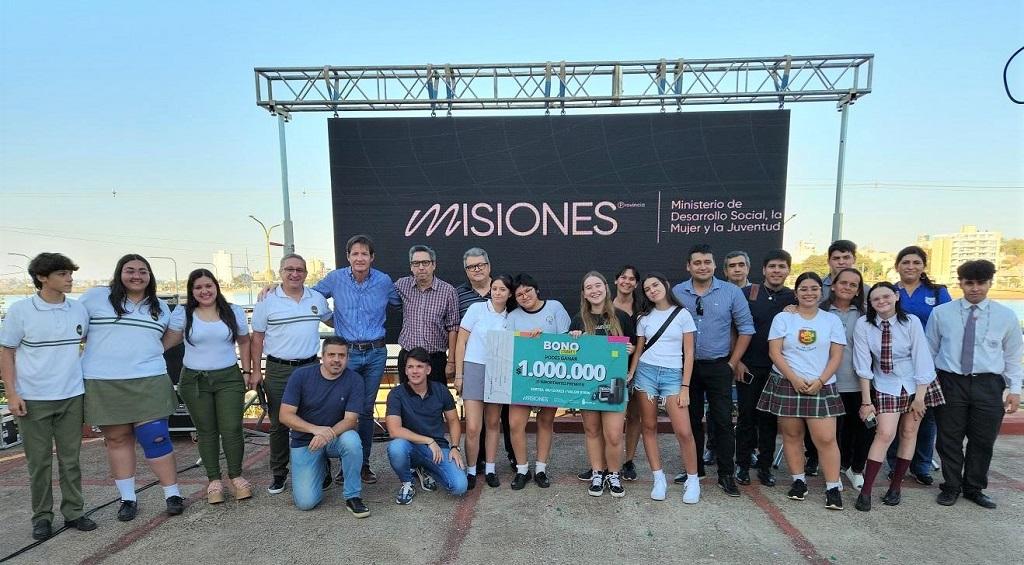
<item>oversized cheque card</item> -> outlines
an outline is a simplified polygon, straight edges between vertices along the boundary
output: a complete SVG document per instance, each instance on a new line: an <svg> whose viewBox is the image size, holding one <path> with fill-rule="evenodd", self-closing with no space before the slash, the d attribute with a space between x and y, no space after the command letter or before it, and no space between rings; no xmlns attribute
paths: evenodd
<svg viewBox="0 0 1024 565"><path fill-rule="evenodd" d="M484 400L488 402L605 411L624 411L628 400L626 380L628 370L627 337L583 335L576 339L564 334L542 334L537 337L525 337L513 331L490 331L487 336L489 354L485 375Z"/></svg>

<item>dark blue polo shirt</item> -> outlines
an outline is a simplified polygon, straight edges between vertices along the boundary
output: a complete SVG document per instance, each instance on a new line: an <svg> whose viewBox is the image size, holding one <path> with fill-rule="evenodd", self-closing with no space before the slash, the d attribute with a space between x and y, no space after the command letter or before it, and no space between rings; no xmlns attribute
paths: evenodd
<svg viewBox="0 0 1024 565"><path fill-rule="evenodd" d="M361 413L363 406L364 390L362 376L347 367L337 379L331 380L324 378L321 373L319 363L296 368L290 376L282 397L282 403L297 407L297 416L311 424L321 426L334 426L344 419L345 412ZM290 430L291 447L303 447L308 445L312 438L312 434Z"/></svg>
<svg viewBox="0 0 1024 565"><path fill-rule="evenodd" d="M402 426L417 434L433 438L442 447L448 447L448 442L445 436L448 429L443 417L443 412L455 409L455 400L446 386L438 382L428 381L427 393L422 397L414 391L407 383L394 388L388 393L386 416L399 416L402 420Z"/></svg>

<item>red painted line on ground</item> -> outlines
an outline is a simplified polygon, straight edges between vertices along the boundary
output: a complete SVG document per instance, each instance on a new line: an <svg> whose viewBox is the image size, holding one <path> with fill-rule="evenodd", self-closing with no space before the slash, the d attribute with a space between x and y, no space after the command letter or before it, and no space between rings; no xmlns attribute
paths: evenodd
<svg viewBox="0 0 1024 565"><path fill-rule="evenodd" d="M994 478L998 479L1002 484L989 485L992 486L1004 486L1020 492L1024 492L1024 482L990 469L989 474Z"/></svg>
<svg viewBox="0 0 1024 565"><path fill-rule="evenodd" d="M749 495L755 503L771 520L788 539L796 550L810 563L817 565L827 565L831 562L820 554L817 549L783 514L779 508L762 493L759 487L745 488L743 492Z"/></svg>
<svg viewBox="0 0 1024 565"><path fill-rule="evenodd" d="M445 538L440 554L433 564L440 565L458 562L458 554L470 530L480 496L482 491L488 488L481 478L477 486L460 501Z"/></svg>
<svg viewBox="0 0 1024 565"><path fill-rule="evenodd" d="M132 530L84 559L79 564L84 565L92 565L100 563L109 557L122 551L146 536L170 518L167 514L162 513L141 526ZM255 464L269 455L269 445L252 454L243 461L243 468L247 470ZM205 497L205 487L198 490L188 497L185 502L186 509L193 503Z"/></svg>

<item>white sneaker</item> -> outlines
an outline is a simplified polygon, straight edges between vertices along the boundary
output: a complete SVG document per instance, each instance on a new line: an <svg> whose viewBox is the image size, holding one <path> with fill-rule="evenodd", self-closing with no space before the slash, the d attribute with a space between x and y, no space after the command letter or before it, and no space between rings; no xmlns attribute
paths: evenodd
<svg viewBox="0 0 1024 565"><path fill-rule="evenodd" d="M667 493L667 481L664 474L654 476L654 484L650 496L652 500L662 501L666 499Z"/></svg>
<svg viewBox="0 0 1024 565"><path fill-rule="evenodd" d="M864 484L864 479L863 474L854 472L851 467L846 469L845 474L849 481L852 487L857 490L861 490Z"/></svg>
<svg viewBox="0 0 1024 565"><path fill-rule="evenodd" d="M685 504L695 504L699 501L701 488L700 487L699 479L695 479L693 480L687 480L683 488L683 495L682 499Z"/></svg>

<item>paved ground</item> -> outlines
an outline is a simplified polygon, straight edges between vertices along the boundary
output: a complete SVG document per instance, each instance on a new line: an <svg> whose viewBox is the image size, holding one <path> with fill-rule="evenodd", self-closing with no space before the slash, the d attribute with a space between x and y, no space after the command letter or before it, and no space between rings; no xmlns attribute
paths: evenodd
<svg viewBox="0 0 1024 565"><path fill-rule="evenodd" d="M672 486L668 502L649 500L650 482L646 464L639 464L642 481L627 484L626 498L590 497L573 475L584 462L582 435L559 434L554 447L558 456L549 469L555 483L547 490L531 485L519 493L507 488L512 474L503 469L501 489L480 486L462 500L440 493L419 493L410 507L398 507L392 500L397 483L387 467L382 444L375 445L372 462L383 480L365 487L363 496L374 515L358 521L344 509L340 488L332 488L321 507L306 513L294 509L289 492L271 497L261 487L253 500L208 507L201 498L204 482L200 469L184 471L179 478L190 505L182 517L166 518L158 486L140 493L140 515L131 523L116 522L116 503L92 513L100 528L93 532L66 531L12 559L10 563L166 563L171 561L217 563L555 563L655 561L661 563L1020 563L1024 555L1020 526L1024 510L1024 437L1003 435L997 444L989 493L1000 503L996 511L985 510L962 499L951 509L934 504L937 487L924 488L912 482L905 487L903 505L890 508L877 503L870 515L854 511L852 490L846 489L847 511L834 512L823 509L821 478L811 479L812 496L802 503L786 500L784 480L776 488L742 487L743 497L730 500L708 479L703 480L704 496L697 506L682 505L679 486ZM0 559L31 543L27 475L19 448L0 452ZM84 487L89 509L110 501L117 495L106 475L107 467L101 441L92 439L83 446ZM268 482L267 448L256 438L247 447L247 477L263 486ZM195 446L185 437L176 442L180 468L195 463ZM669 435L661 443L670 473L680 465ZM153 480L148 471L140 471L139 486ZM885 479L876 494L885 493Z"/></svg>

